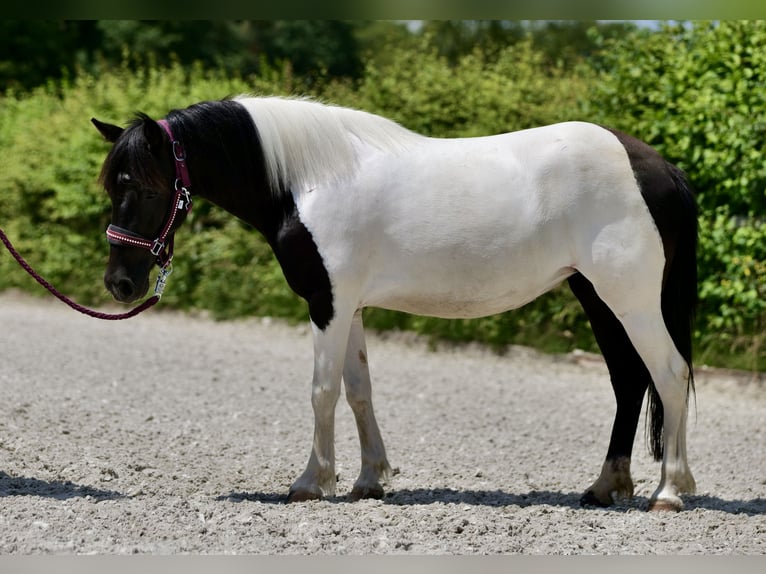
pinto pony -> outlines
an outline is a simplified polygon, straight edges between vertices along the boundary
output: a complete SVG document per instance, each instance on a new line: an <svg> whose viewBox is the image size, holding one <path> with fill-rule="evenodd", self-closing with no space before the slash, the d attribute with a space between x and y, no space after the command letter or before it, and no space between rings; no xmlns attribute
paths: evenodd
<svg viewBox="0 0 766 574"><path fill-rule="evenodd" d="M323 498L335 494L334 410L344 381L346 398L355 416L361 447L361 470L349 498L381 497L390 468L372 404L361 309L368 306L447 318L481 317L522 306L565 280L585 309L608 367L617 405L609 446L600 475L582 496L581 503L608 506L619 496L633 496L630 459L644 395L649 388L648 444L656 460L662 460L661 480L650 500L650 509L682 509L681 493L694 492L695 482L687 464L686 437L688 398L693 389L691 334L697 294L696 265L697 222L695 198L683 173L646 144L623 133L588 123L569 122L487 137L440 139L422 136L378 115L297 98L238 97L170 111L162 121L141 114L126 128L91 120L112 146L100 175L112 204L109 261L103 281L117 301L133 302L147 293L149 272L156 262L164 267L172 252L172 237L188 211L192 196L203 197L256 228L269 243L291 288L308 303L314 344L312 404L316 424L307 467L290 488L289 501Z"/></svg>

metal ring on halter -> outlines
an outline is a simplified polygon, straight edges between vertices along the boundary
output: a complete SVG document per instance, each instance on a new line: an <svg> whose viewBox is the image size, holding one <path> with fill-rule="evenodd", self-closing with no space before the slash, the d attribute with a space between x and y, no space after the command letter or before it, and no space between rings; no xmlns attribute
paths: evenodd
<svg viewBox="0 0 766 574"><path fill-rule="evenodd" d="M185 152L179 141L175 140L172 143L172 148L174 157L176 161L182 162L186 160ZM180 156L177 150L177 149L180 150Z"/></svg>

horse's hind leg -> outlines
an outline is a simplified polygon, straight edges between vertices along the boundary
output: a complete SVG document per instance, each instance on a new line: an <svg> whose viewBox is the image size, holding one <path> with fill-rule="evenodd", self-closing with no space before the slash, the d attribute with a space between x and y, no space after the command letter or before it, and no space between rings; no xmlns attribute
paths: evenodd
<svg viewBox="0 0 766 574"><path fill-rule="evenodd" d="M622 277L620 273L601 274L599 283L590 277L599 296L609 307L619 319L628 337L644 363L661 401L663 414L663 437L664 447L661 480L659 486L650 499L650 509L681 509L683 505L678 494L694 491L695 483L686 461L686 412L689 387L689 367L673 341L664 321L661 308L660 280L651 281L652 274L647 267L640 268L637 264L630 290L615 282L615 278Z"/></svg>
<svg viewBox="0 0 766 574"><path fill-rule="evenodd" d="M686 446L687 403L689 383L689 368L682 356L677 350L666 328L660 311L652 312L641 310L636 310L624 314L622 321L626 330L650 372L662 404L664 449L660 484L650 499L650 509L680 510L683 506L679 493L693 493L695 489L695 482L687 463Z"/></svg>
<svg viewBox="0 0 766 574"><path fill-rule="evenodd" d="M381 482L385 482L389 478L390 470L380 432L374 415L371 397L371 386L361 309L354 314L347 346L343 376L347 400L354 414L358 430L361 448L361 470L350 495L350 500L358 500L364 498L382 498L384 493Z"/></svg>
<svg viewBox="0 0 766 574"><path fill-rule="evenodd" d="M608 449L600 475L581 497L581 505L609 506L615 502L615 496L632 498L634 487L630 472L631 456L644 395L650 380L649 372L630 341L621 323L605 303L599 298L590 282L582 275L578 273L568 279L571 289L582 305L590 321L591 326L608 368L617 406Z"/></svg>

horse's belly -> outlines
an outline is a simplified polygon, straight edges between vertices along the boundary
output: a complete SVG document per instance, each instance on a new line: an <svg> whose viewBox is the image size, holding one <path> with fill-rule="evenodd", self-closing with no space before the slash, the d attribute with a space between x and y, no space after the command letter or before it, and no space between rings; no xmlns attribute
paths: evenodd
<svg viewBox="0 0 766 574"><path fill-rule="evenodd" d="M379 280L364 299L363 305L405 312L413 314L447 318L473 318L486 316L521 307L551 289L573 273L573 269L566 267L540 277L527 277L522 280L505 277L493 277L480 274L446 278L443 274L432 274L420 272L406 276L399 274L388 281Z"/></svg>

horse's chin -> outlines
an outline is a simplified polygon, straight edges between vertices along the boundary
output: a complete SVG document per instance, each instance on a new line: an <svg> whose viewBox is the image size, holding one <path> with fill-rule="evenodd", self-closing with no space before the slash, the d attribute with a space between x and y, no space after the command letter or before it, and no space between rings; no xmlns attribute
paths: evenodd
<svg viewBox="0 0 766 574"><path fill-rule="evenodd" d="M125 305L131 304L141 299L145 296L149 289L147 289L134 295L128 296L126 297L118 294L112 293L113 298L118 302L122 304L127 304Z"/></svg>

